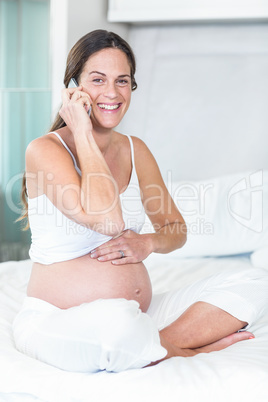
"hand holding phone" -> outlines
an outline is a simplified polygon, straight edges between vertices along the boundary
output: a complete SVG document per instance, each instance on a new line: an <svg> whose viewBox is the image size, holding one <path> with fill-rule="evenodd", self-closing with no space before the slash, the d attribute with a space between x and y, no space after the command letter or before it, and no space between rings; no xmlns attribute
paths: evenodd
<svg viewBox="0 0 268 402"><path fill-rule="evenodd" d="M75 88L79 86L76 80L74 79L76 78L71 78L71 79L68 85L68 88ZM88 113L89 118L90 116L92 107L91 109L91 105L90 107L87 113Z"/></svg>

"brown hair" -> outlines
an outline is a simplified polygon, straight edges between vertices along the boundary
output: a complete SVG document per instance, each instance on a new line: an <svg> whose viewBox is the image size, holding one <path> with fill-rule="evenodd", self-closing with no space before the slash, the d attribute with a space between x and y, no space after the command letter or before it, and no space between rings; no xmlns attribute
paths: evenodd
<svg viewBox="0 0 268 402"><path fill-rule="evenodd" d="M25 224L22 226L22 230L25 231L29 229L28 210L28 197L26 185L26 173L24 172L22 180L21 199L22 209L22 213L20 217L16 219L15 223L16 222L23 221L25 220Z"/></svg>
<svg viewBox="0 0 268 402"><path fill-rule="evenodd" d="M121 50L126 54L130 68L131 82L132 92L137 88L137 84L135 80L136 64L134 53L129 45L125 40L115 33L100 29L91 32L82 37L72 48L68 54L64 79L64 86L67 88L71 78L75 78L78 83L85 64L91 55L106 48L115 48ZM23 215L16 220L19 221L27 219L27 224L23 227L23 231L29 229L28 216L28 208L26 182L26 174L24 173L22 181L22 187L21 198L23 206ZM57 113L56 117L49 130L50 131L54 131L67 125L58 113Z"/></svg>

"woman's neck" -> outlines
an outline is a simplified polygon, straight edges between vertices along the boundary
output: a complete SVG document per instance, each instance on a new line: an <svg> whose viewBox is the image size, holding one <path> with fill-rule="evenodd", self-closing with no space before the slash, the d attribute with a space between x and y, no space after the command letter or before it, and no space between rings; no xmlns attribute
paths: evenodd
<svg viewBox="0 0 268 402"><path fill-rule="evenodd" d="M94 139L103 155L105 155L107 152L112 141L113 133L114 135L114 131L113 129L109 129L97 128L94 127L92 132Z"/></svg>

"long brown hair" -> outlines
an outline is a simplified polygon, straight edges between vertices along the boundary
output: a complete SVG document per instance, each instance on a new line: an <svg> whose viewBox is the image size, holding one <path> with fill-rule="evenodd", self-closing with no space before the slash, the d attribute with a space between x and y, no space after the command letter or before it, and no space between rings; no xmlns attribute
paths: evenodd
<svg viewBox="0 0 268 402"><path fill-rule="evenodd" d="M85 64L91 55L105 48L115 48L121 50L126 54L130 68L131 82L132 92L138 87L135 79L136 63L134 54L130 46L125 40L115 33L100 29L91 32L82 37L72 48L68 54L64 79L64 86L67 88L71 78L75 78L78 83ZM28 216L28 206L27 197L28 199L26 184L26 173L23 174L22 184L21 199L23 207L23 214L16 220L19 221L27 219L27 224L23 227L23 231L29 229ZM48 132L54 131L66 126L66 124L59 114L58 112Z"/></svg>

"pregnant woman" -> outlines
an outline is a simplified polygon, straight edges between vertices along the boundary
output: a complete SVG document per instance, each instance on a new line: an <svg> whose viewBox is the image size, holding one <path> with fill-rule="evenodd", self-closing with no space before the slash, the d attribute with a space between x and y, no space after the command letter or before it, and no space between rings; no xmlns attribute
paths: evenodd
<svg viewBox="0 0 268 402"><path fill-rule="evenodd" d="M167 253L183 246L186 240L185 222L168 193L155 160L148 148L139 138L127 136L114 131L129 108L132 92L138 87L135 81L135 58L129 45L116 34L98 29L82 37L69 53L64 81L65 88L62 92L62 106L49 133L31 142L26 151L26 171L24 179L24 199L28 198L27 211L32 237L30 252L33 265L25 301L13 324L14 337L17 348L28 355L59 368L76 372L119 371L131 368L140 368L174 356L192 356L198 353L220 350L236 342L255 337L249 331L236 332L252 323L261 310L266 298L268 283L267 275L264 271L246 272L238 276L231 273L214 276L178 291L152 297L151 283L143 260L152 252ZM140 234L146 212L154 226L156 232L149 234ZM68 88L72 77L77 83L78 87Z"/></svg>

